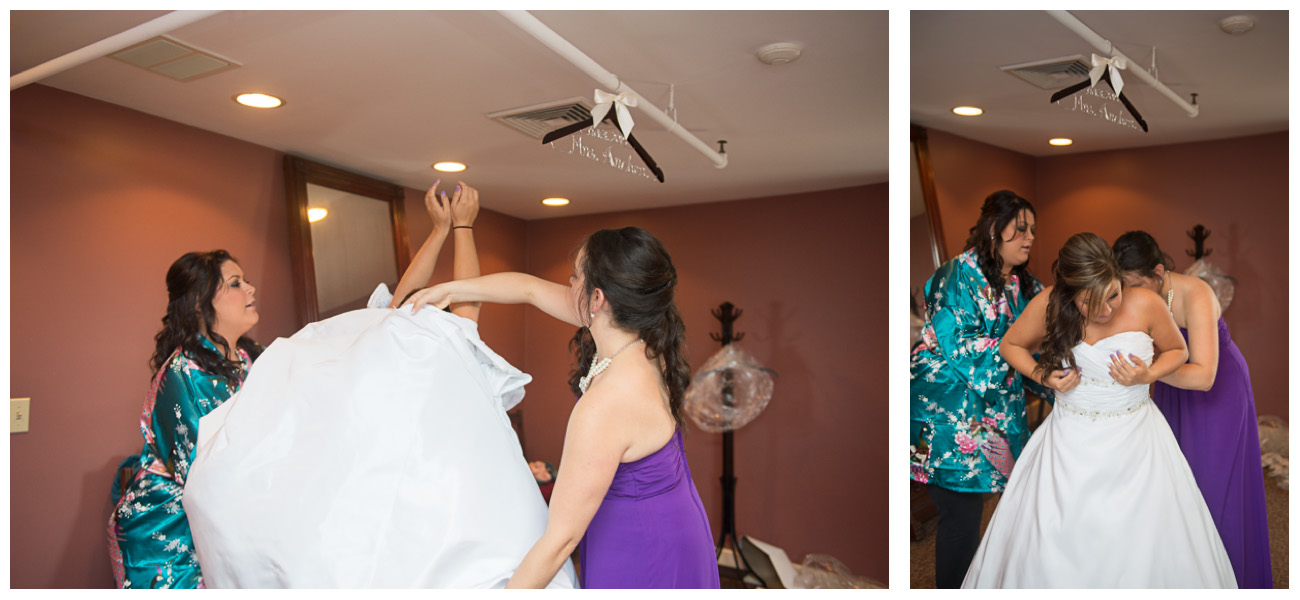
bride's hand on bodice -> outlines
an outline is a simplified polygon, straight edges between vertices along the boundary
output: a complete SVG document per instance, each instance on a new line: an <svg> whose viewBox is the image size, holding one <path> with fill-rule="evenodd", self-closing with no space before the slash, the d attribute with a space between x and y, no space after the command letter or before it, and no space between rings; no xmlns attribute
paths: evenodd
<svg viewBox="0 0 1300 600"><path fill-rule="evenodd" d="M1079 384L1080 380L1080 372L1078 368L1070 368L1062 370L1053 370L1041 383L1045 386L1059 392L1068 392Z"/></svg>
<svg viewBox="0 0 1300 600"><path fill-rule="evenodd" d="M1132 354L1126 354L1117 351L1110 356L1110 368L1109 373L1116 382L1124 386L1145 385L1154 381L1147 364L1139 357Z"/></svg>

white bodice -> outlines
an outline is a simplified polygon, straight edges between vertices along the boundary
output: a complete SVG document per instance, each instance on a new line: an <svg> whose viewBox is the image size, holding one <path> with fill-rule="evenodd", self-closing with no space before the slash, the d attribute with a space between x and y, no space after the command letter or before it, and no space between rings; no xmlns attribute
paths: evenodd
<svg viewBox="0 0 1300 600"><path fill-rule="evenodd" d="M1141 359L1149 366L1154 355L1153 339L1142 331L1129 331L1115 334L1089 344L1081 341L1073 350L1076 361L1082 372L1080 384L1068 392L1058 393L1056 408L1072 413L1096 418L1118 416L1134 412L1150 397L1148 385L1123 386L1109 376L1111 357L1117 351L1126 356L1132 354Z"/></svg>

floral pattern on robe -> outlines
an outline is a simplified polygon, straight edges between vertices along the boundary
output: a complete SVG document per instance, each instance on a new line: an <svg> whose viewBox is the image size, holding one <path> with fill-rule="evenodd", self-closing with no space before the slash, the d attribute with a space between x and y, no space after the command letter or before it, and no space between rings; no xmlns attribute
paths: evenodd
<svg viewBox="0 0 1300 600"><path fill-rule="evenodd" d="M238 390L238 384L232 385L223 378L203 370L178 348L164 364L155 377L144 404L140 424L145 443L140 454L128 458L121 465L134 467L135 475L124 494L117 498L108 529L110 557L118 588L203 588L202 577L188 523L181 502L183 488L195 451L199 419L220 405ZM246 372L251 360L244 350L238 349L242 373ZM202 341L207 349L221 353L206 336Z"/></svg>
<svg viewBox="0 0 1300 600"><path fill-rule="evenodd" d="M942 265L925 285L925 322L921 340L913 349L910 362L911 426L911 479L956 491L969 492L999 491L1004 487L1014 459L1018 457L1029 437L1025 408L1024 385L1048 401L1053 398L1049 390L1032 381L1027 382L1003 360L998 350L1003 335L1029 302L1021 297L1019 277L1010 275L1001 296L995 299L972 248ZM1032 296L1044 289L1040 282L1032 278L1022 284L1031 286Z"/></svg>

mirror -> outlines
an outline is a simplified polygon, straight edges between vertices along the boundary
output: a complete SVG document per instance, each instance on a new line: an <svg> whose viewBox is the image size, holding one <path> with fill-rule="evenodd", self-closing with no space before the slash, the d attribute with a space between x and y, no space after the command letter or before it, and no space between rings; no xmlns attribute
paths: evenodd
<svg viewBox="0 0 1300 600"><path fill-rule="evenodd" d="M927 141L927 132L925 128L912 124L911 129L910 255L911 335L909 351L918 343L924 323L924 285L937 268L948 258L944 244ZM924 531L923 523L937 514L937 509L930 499L925 485L913 480L910 484L910 532L913 542L922 539Z"/></svg>
<svg viewBox="0 0 1300 600"><path fill-rule="evenodd" d="M376 285L384 282L392 291L410 262L403 210L405 192L401 186L293 156L285 156L285 168L291 251L299 322L300 326L365 306Z"/></svg>
<svg viewBox="0 0 1300 600"><path fill-rule="evenodd" d="M927 144L926 130L916 125L911 125L911 165L910 256L911 262L910 289L915 307L919 310L923 297L925 282L948 257L944 244Z"/></svg>

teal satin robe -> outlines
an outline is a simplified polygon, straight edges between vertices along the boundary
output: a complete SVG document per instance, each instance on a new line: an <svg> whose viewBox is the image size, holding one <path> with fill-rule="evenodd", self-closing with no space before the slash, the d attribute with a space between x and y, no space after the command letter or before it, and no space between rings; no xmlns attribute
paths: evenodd
<svg viewBox="0 0 1300 600"><path fill-rule="evenodd" d="M199 419L220 405L238 390L238 384L232 385L224 379L200 369L196 363L177 349L157 373L143 407L141 429L145 442L141 453L128 458L121 466L134 466L135 477L117 503L109 522L110 556L118 588L203 588L201 573L189 527L181 502L184 483L195 451ZM252 362L242 348L238 352L244 373ZM204 346L214 352L220 352L211 341L204 337Z"/></svg>
<svg viewBox="0 0 1300 600"><path fill-rule="evenodd" d="M960 492L999 492L1005 485L1011 466L1029 438L1025 407L1024 379L1000 357L999 346L1003 335L1029 302L1021 297L1020 285L1031 285L1031 298L1044 288L1036 279L1021 283L1015 275L1009 276L1001 298L994 299L988 282L977 263L973 248L943 264L925 285L925 324L920 341L911 354L911 479ZM1049 390L1030 380L1031 390L1048 401L1053 398Z"/></svg>

